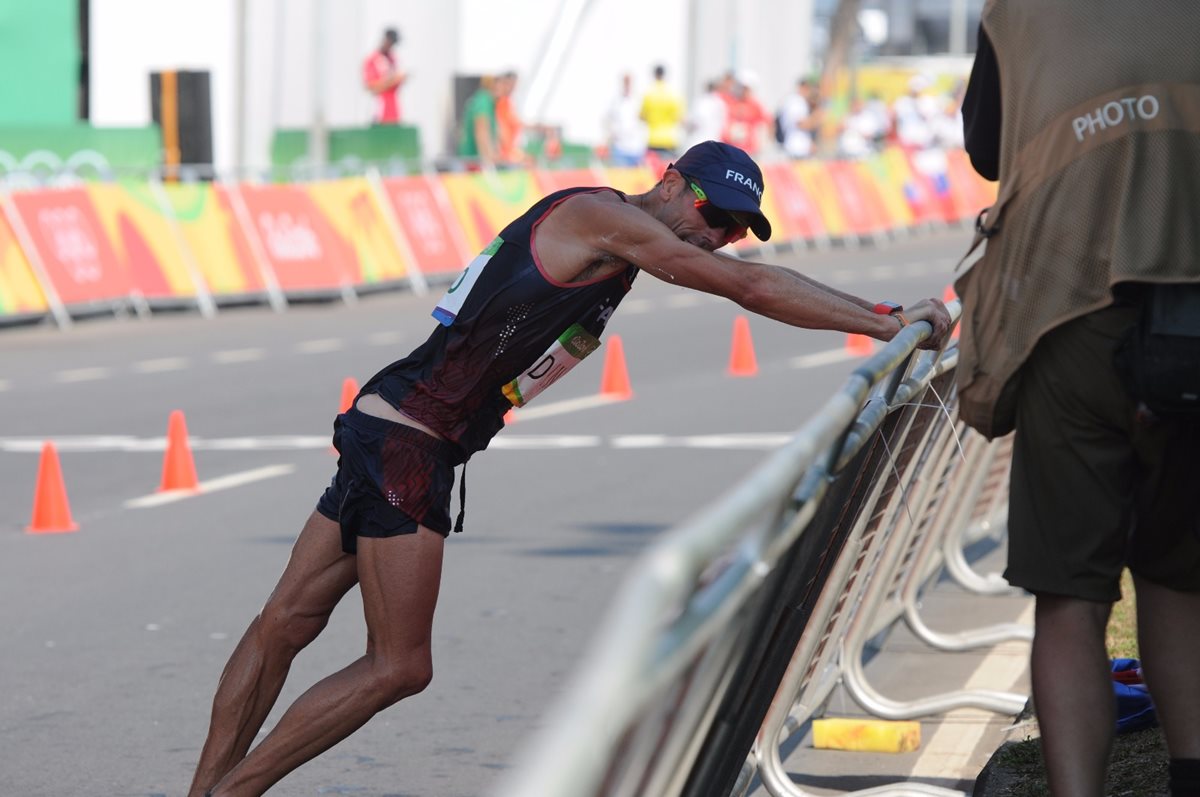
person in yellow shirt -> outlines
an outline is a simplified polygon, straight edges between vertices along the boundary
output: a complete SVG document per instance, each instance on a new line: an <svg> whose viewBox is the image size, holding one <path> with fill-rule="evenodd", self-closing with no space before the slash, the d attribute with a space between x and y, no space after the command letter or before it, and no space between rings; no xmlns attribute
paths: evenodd
<svg viewBox="0 0 1200 797"><path fill-rule="evenodd" d="M648 149L668 158L673 157L679 145L680 125L684 116L684 104L679 94L665 82L666 71L664 65L656 65L653 71L655 81L643 96L640 117L646 123L648 130Z"/></svg>

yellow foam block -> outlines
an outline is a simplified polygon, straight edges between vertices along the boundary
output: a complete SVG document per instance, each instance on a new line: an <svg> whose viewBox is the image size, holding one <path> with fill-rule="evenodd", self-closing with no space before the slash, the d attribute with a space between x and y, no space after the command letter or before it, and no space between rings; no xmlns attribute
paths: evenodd
<svg viewBox="0 0 1200 797"><path fill-rule="evenodd" d="M835 718L815 719L811 725L814 748L866 752L885 752L892 753L909 752L919 748L921 739L920 724L916 721L895 721L867 719Z"/></svg>

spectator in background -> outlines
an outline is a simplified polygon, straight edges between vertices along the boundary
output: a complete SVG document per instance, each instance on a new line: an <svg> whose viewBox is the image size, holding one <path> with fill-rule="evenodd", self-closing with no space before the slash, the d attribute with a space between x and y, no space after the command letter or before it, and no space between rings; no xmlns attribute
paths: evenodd
<svg viewBox="0 0 1200 797"><path fill-rule="evenodd" d="M941 110L930 122L933 133L934 145L944 149L963 149L964 142L963 120L959 101L955 98L946 98Z"/></svg>
<svg viewBox="0 0 1200 797"><path fill-rule="evenodd" d="M893 119L887 103L877 91L871 91L866 94L863 112L871 117L871 127L876 131L873 143L876 149L882 149L893 134Z"/></svg>
<svg viewBox="0 0 1200 797"><path fill-rule="evenodd" d="M374 124L399 124L401 120L400 106L398 95L401 87L407 79L407 75L399 66L394 49L401 39L397 28L388 28L384 32L380 46L365 59L362 67L363 83L365 87L376 99L376 108L372 118Z"/></svg>
<svg viewBox="0 0 1200 797"><path fill-rule="evenodd" d="M499 157L498 125L496 111L496 103L500 89L500 82L496 77L484 75L481 79L479 87L468 99L464 107L460 141L458 153L460 157L470 159L475 167L490 168L494 167Z"/></svg>
<svg viewBox="0 0 1200 797"><path fill-rule="evenodd" d="M721 81L713 80L707 83L703 94L697 99L690 112L687 123L689 147L707 140L719 140L724 132L727 116L728 103L721 91Z"/></svg>
<svg viewBox="0 0 1200 797"><path fill-rule="evenodd" d="M727 106L733 102L735 92L737 85L737 79L734 71L730 70L724 73L719 80L717 90L719 95L723 100Z"/></svg>
<svg viewBox="0 0 1200 797"><path fill-rule="evenodd" d="M931 122L936 146L946 149L961 149L965 146L963 120L961 105L965 86L960 83L951 95L940 99L939 107Z"/></svg>
<svg viewBox="0 0 1200 797"><path fill-rule="evenodd" d="M513 96L518 78L514 71L508 71L496 77L497 87L495 106L499 161L512 164L523 162L526 158L523 148L523 134L524 126L516 111Z"/></svg>
<svg viewBox="0 0 1200 797"><path fill-rule="evenodd" d="M668 158L673 157L679 145L680 127L684 117L684 106L682 98L665 80L666 71L664 65L656 65L653 70L654 82L643 96L640 117L648 126L648 148L660 155Z"/></svg>
<svg viewBox="0 0 1200 797"><path fill-rule="evenodd" d="M893 116L895 121L897 142L903 147L910 149L924 149L933 145L933 134L927 114L931 104L924 96L930 85L930 80L923 75L914 75L909 82L909 92L895 100L893 104Z"/></svg>
<svg viewBox="0 0 1200 797"><path fill-rule="evenodd" d="M610 162L616 166L626 167L639 165L644 159L648 144L646 127L641 118L641 105L638 98L634 95L632 75L625 73L620 76L620 91L606 112L604 122Z"/></svg>
<svg viewBox="0 0 1200 797"><path fill-rule="evenodd" d="M759 151L767 129L773 120L754 95L753 91L758 79L756 74L749 70L742 70L737 76L732 99L728 106L728 113L725 131L722 140L754 156Z"/></svg>
<svg viewBox="0 0 1200 797"><path fill-rule="evenodd" d="M794 91L790 92L784 100L778 112L779 123L783 137L781 144L786 154L793 159L807 158L813 155L815 144L815 134L821 122L818 92L814 83L806 79L800 79L797 83Z"/></svg>
<svg viewBox="0 0 1200 797"><path fill-rule="evenodd" d="M886 131L882 127L878 116L862 98L855 98L852 102L849 110L841 122L838 138L838 155L847 158L863 158L876 150Z"/></svg>

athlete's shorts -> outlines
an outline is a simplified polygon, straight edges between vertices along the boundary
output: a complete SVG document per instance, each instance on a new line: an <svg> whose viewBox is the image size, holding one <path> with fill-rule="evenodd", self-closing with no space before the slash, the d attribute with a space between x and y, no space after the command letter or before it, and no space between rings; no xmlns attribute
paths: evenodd
<svg viewBox="0 0 1200 797"><path fill-rule="evenodd" d="M1113 364L1113 351L1139 316L1137 307L1113 305L1066 323L1043 336L1021 371L1011 479L1007 581L1028 590L1110 603L1120 598L1119 577L1124 566L1151 582L1182 591L1200 591L1200 420L1154 418L1141 412L1124 387Z"/></svg>
<svg viewBox="0 0 1200 797"><path fill-rule="evenodd" d="M454 479L454 466L463 460L456 446L409 426L366 414L353 407L335 419L333 445L339 451L338 470L317 504L317 511L340 524L343 551L355 555L357 536L378 538L414 533L420 524L447 537L451 529L450 502Z"/></svg>

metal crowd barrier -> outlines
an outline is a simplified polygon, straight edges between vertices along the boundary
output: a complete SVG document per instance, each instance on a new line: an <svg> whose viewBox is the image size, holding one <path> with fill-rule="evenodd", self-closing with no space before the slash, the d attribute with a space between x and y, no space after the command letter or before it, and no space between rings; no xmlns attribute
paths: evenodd
<svg viewBox="0 0 1200 797"><path fill-rule="evenodd" d="M957 422L953 378L958 353L916 351L930 327L914 323L858 368L813 419L718 502L666 535L634 564L578 671L494 797L726 797L745 794L757 775L772 795L805 795L783 769L779 748L818 714L838 682L870 713L891 719L927 716L967 706L1016 715L1025 704L1025 696L993 691L958 691L909 702L891 700L871 687L862 668L864 646L902 618L924 640L942 650L962 650L1032 636L1028 627L1006 624L954 634L933 631L920 617L918 595L944 571L969 590L985 594L1009 590L1000 577L972 572L963 547L1004 530L1009 450L1007 440L990 444ZM961 795L946 789L913 783L867 790L860 794Z"/></svg>

